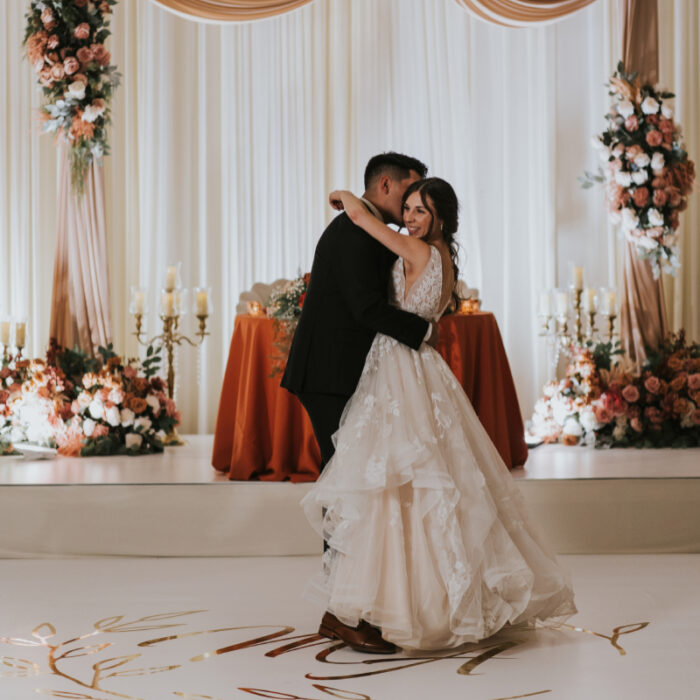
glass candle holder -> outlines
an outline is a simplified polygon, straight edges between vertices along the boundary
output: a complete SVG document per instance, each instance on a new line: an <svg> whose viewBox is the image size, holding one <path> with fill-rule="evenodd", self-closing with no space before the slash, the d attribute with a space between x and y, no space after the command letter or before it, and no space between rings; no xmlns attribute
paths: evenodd
<svg viewBox="0 0 700 700"><path fill-rule="evenodd" d="M211 315L213 309L212 302L211 287L203 286L193 288L193 296L192 311L198 317Z"/></svg>
<svg viewBox="0 0 700 700"><path fill-rule="evenodd" d="M164 280L164 291L171 292L181 287L181 272L182 262L169 263L166 268Z"/></svg>
<svg viewBox="0 0 700 700"><path fill-rule="evenodd" d="M134 315L142 316L148 313L147 302L147 294L144 288L136 286L131 286L131 299L129 307L129 314Z"/></svg>

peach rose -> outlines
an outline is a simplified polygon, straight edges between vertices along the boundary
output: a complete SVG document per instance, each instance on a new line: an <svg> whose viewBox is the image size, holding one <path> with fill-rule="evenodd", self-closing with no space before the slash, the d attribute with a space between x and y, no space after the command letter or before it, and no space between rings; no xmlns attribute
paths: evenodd
<svg viewBox="0 0 700 700"><path fill-rule="evenodd" d="M658 127L661 132L665 134L673 134L674 129L674 125L672 120L663 118L659 122Z"/></svg>
<svg viewBox="0 0 700 700"><path fill-rule="evenodd" d="M700 424L700 409L695 409L692 414L691 417L692 423L697 426L699 426Z"/></svg>
<svg viewBox="0 0 700 700"><path fill-rule="evenodd" d="M644 414L652 423L657 424L661 423L663 419L662 413L655 407L649 406L644 410Z"/></svg>
<svg viewBox="0 0 700 700"><path fill-rule="evenodd" d="M76 73L80 68L80 64L76 58L72 57L67 57L64 61L64 65L63 63L65 73L70 76Z"/></svg>
<svg viewBox="0 0 700 700"><path fill-rule="evenodd" d="M683 365L683 360L675 353L668 358L667 363L668 367L674 371L678 371L682 369Z"/></svg>
<svg viewBox="0 0 700 700"><path fill-rule="evenodd" d="M86 88L87 86L89 81L86 75L81 73L76 73L76 74L72 76L72 80L81 82Z"/></svg>
<svg viewBox="0 0 700 700"><path fill-rule="evenodd" d="M56 21L51 8L47 7L42 11L41 16L41 21L45 28L49 31L56 26Z"/></svg>
<svg viewBox="0 0 700 700"><path fill-rule="evenodd" d="M655 126L659 124L659 118L658 114L652 114L650 115L646 115L645 118L646 123L650 124Z"/></svg>
<svg viewBox="0 0 700 700"><path fill-rule="evenodd" d="M643 431L643 426L639 418L637 417L633 417L630 422L630 426L635 432L640 433Z"/></svg>
<svg viewBox="0 0 700 700"><path fill-rule="evenodd" d="M90 46L94 59L101 65L107 65L111 57L109 53L106 49L103 44L93 44Z"/></svg>
<svg viewBox="0 0 700 700"><path fill-rule="evenodd" d="M692 410L692 406L689 401L683 398L679 398L674 401L673 406L673 410L677 415L682 416L686 415Z"/></svg>
<svg viewBox="0 0 700 700"><path fill-rule="evenodd" d="M624 387L622 391L622 395L625 400L629 403L633 403L638 400L640 395L638 390L635 386L630 384Z"/></svg>
<svg viewBox="0 0 700 700"><path fill-rule="evenodd" d="M668 200L668 196L665 190L661 189L655 189L653 195L653 202L656 207L664 207Z"/></svg>
<svg viewBox="0 0 700 700"><path fill-rule="evenodd" d="M607 424L612 420L613 416L612 411L607 408L603 406L596 406L594 409L596 420L600 423Z"/></svg>
<svg viewBox="0 0 700 700"><path fill-rule="evenodd" d="M639 122L636 115L632 115L625 119L624 123L625 127L628 131L632 132L636 131L639 127Z"/></svg>
<svg viewBox="0 0 700 700"><path fill-rule="evenodd" d="M652 147L656 147L660 146L663 141L663 136L660 131L656 130L651 130L646 135L646 142Z"/></svg>
<svg viewBox="0 0 700 700"><path fill-rule="evenodd" d="M50 70L52 79L55 81L62 80L65 75L65 71L63 65L59 63L53 65Z"/></svg>
<svg viewBox="0 0 700 700"><path fill-rule="evenodd" d="M674 392L678 392L685 386L687 378L687 373L683 372L674 378L670 383L670 387Z"/></svg>
<svg viewBox="0 0 700 700"><path fill-rule="evenodd" d="M102 437L108 435L109 431L109 427L103 424L99 423L95 426L91 437L95 438Z"/></svg>
<svg viewBox="0 0 700 700"><path fill-rule="evenodd" d="M656 189L666 188L669 184L665 176L660 174L653 178L651 182L651 186Z"/></svg>
<svg viewBox="0 0 700 700"><path fill-rule="evenodd" d="M80 47L76 53L77 58L83 66L94 60L93 52L86 46Z"/></svg>
<svg viewBox="0 0 700 700"><path fill-rule="evenodd" d="M84 40L89 38L90 34L90 25L86 22L78 24L74 31L74 35L76 39L80 40Z"/></svg>
<svg viewBox="0 0 700 700"><path fill-rule="evenodd" d="M41 84L45 87L51 87L54 81L51 76L51 69L46 66L39 74L39 79Z"/></svg>
<svg viewBox="0 0 700 700"><path fill-rule="evenodd" d="M696 391L700 389L700 373L694 373L688 376L688 386L691 391Z"/></svg>
<svg viewBox="0 0 700 700"><path fill-rule="evenodd" d="M652 375L647 378L644 383L646 390L652 394L658 394L660 387L660 381L657 377Z"/></svg>
<svg viewBox="0 0 700 700"><path fill-rule="evenodd" d="M57 48L59 45L59 39L57 35L56 34L52 34L52 35L48 37L46 46L49 50L53 50Z"/></svg>
<svg viewBox="0 0 700 700"><path fill-rule="evenodd" d="M639 187L635 189L632 195L635 205L639 207L644 207L648 204L649 200L649 191L647 187Z"/></svg>

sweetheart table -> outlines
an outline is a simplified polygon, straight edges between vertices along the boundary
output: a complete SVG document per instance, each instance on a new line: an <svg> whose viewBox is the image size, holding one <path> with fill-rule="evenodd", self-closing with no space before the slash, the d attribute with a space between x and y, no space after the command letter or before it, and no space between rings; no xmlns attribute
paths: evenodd
<svg viewBox="0 0 700 700"><path fill-rule="evenodd" d="M233 480L255 480L304 482L314 480L319 476L320 454L310 422L298 399L280 386L281 372L272 377L274 329L272 318L237 315L235 322L217 417L212 458L212 465ZM512 376L499 330L494 315L485 311L468 315L456 314L445 316L439 321L440 341L437 349L449 365L470 399L482 423L509 469L524 464L527 456L523 424Z"/></svg>

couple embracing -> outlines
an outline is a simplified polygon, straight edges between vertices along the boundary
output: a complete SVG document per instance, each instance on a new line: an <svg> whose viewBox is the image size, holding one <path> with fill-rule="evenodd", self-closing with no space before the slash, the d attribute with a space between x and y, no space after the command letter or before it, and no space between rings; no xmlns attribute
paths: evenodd
<svg viewBox="0 0 700 700"><path fill-rule="evenodd" d="M331 222L317 244L306 298L281 385L297 395L309 415L322 455L322 475L301 503L310 521L325 540L322 570L311 583L327 607L318 633L345 642L356 650L377 653L448 648L484 639L506 626L542 619L567 617L576 612L569 580L531 523L512 478L453 373L436 350L437 321L452 299L458 274L455 237L458 226L458 200L452 187L441 178L426 178L427 167L418 160L395 152L374 156L366 166L362 199L345 190L330 193L331 206L345 211ZM408 235L393 230L388 223L406 227Z"/></svg>

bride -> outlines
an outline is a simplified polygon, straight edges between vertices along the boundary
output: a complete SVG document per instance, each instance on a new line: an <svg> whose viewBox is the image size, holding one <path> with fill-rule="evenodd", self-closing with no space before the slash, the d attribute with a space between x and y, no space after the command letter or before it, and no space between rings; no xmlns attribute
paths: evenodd
<svg viewBox="0 0 700 700"><path fill-rule="evenodd" d="M334 439L337 451L302 504L311 523L328 543L322 570L312 582L330 614L351 627L368 623L379 629L384 639L404 649L429 650L453 647L487 638L506 625L574 614L573 592L567 577L531 523L512 478L453 373L436 350L425 343L416 351L383 334L376 334L356 390L346 407ZM394 231L372 215L358 198L348 191L334 191L329 197L335 209L344 209L353 222L399 256L392 269L393 304L430 320L437 320L447 307L453 293L457 272L454 237L458 223L458 202L452 186L440 178L431 178L413 183L403 197L403 217L409 236ZM333 629L322 624L319 633L334 638Z"/></svg>

